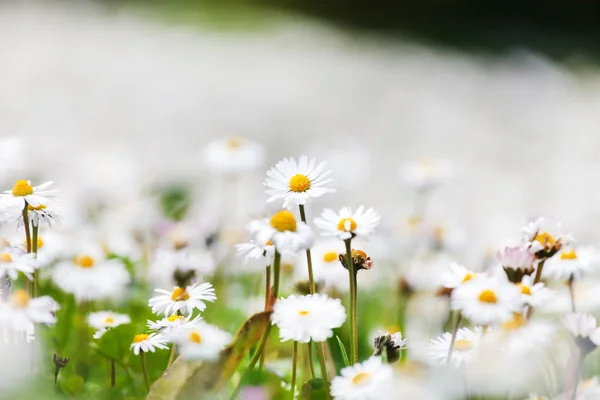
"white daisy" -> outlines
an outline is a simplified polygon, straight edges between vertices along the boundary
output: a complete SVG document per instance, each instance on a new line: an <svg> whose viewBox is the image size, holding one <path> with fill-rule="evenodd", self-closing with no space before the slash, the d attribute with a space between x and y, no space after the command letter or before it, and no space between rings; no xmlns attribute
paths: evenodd
<svg viewBox="0 0 600 400"><path fill-rule="evenodd" d="M356 236L361 236L366 237L374 232L375 228L379 225L380 217L376 211L372 208L365 210L362 205L353 213L350 207L346 207L342 208L339 213L335 213L332 209L325 209L322 213L320 218L316 218L314 222L316 226L323 230L323 235L333 235L343 240L347 240Z"/></svg>
<svg viewBox="0 0 600 400"><path fill-rule="evenodd" d="M106 259L100 248L89 248L87 253L82 253L69 260L58 263L52 272L52 278L56 285L62 290L67 293L72 293L77 301L88 301L119 297L124 294L125 289L130 281L130 276L121 261L114 259Z"/></svg>
<svg viewBox="0 0 600 400"><path fill-rule="evenodd" d="M114 328L121 325L132 323L129 315L125 314L121 314L115 313L111 311L101 311L90 313L87 318L88 323L92 328L97 329L93 337L96 339L98 339L104 335L109 329Z"/></svg>
<svg viewBox="0 0 600 400"><path fill-rule="evenodd" d="M184 316L174 314L161 320L153 321L148 320L147 323L148 326L151 330L167 334L174 329L184 326L188 324L193 324L197 323L202 320L202 316L197 316L192 319L192 315Z"/></svg>
<svg viewBox="0 0 600 400"><path fill-rule="evenodd" d="M343 243L335 239L317 241L311 249L311 257L314 277L315 281L323 284L325 288L334 288L339 291L346 293L349 289L348 272L343 266L339 260L339 254L346 254ZM307 262L306 257L299 257L298 262L294 268L294 281L305 281L308 279L307 270Z"/></svg>
<svg viewBox="0 0 600 400"><path fill-rule="evenodd" d="M31 298L27 291L22 289L16 289L10 295L5 303L0 303L0 325L9 326L16 330L22 331L26 331L32 323L53 324L56 322L55 312L61 307L49 296L44 296L35 298Z"/></svg>
<svg viewBox="0 0 600 400"><path fill-rule="evenodd" d="M35 261L32 253L28 254L19 248L15 247L13 248L5 248L0 251L0 277L7 276L14 280L18 279L18 274L22 273L30 279L32 279L32 274L35 269Z"/></svg>
<svg viewBox="0 0 600 400"><path fill-rule="evenodd" d="M503 268L511 282L519 282L523 274L532 274L534 270L534 266L535 256L532 250L526 246L517 246L513 247L505 247L502 251L498 250L495 254L497 260Z"/></svg>
<svg viewBox="0 0 600 400"><path fill-rule="evenodd" d="M546 288L544 283L540 282L533 284L534 280L532 276L524 275L522 278L521 282L516 285L521 289L522 297L522 301L526 304L533 307L537 308L542 306L548 302L551 297L553 293L550 289Z"/></svg>
<svg viewBox="0 0 600 400"><path fill-rule="evenodd" d="M487 325L506 321L511 319L514 312L519 312L523 309L523 304L519 288L505 280L495 277L479 276L452 291L451 298L451 308L455 310L460 310L464 316L474 323L481 325Z"/></svg>
<svg viewBox="0 0 600 400"><path fill-rule="evenodd" d="M204 163L207 167L215 171L226 173L241 173L251 171L262 165L264 158L264 150L262 146L257 143L238 137L231 137L212 141L203 148L201 157Z"/></svg>
<svg viewBox="0 0 600 400"><path fill-rule="evenodd" d="M586 339L590 339L597 347L600 343L600 328L597 327L597 321L592 315L584 313L570 313L565 315L561 319L561 321L568 331L572 333L575 338Z"/></svg>
<svg viewBox="0 0 600 400"><path fill-rule="evenodd" d="M161 334L157 333L152 333L150 334L136 334L130 346L130 350L133 350L134 354L139 355L140 351L145 353L146 352L155 352L155 349L167 349L166 341L165 337Z"/></svg>
<svg viewBox="0 0 600 400"><path fill-rule="evenodd" d="M338 400L378 400L386 398L387 390L392 383L393 379L393 370L388 364L384 364L379 356L373 356L364 362L341 369L341 376L336 376L331 383L331 395Z"/></svg>
<svg viewBox="0 0 600 400"><path fill-rule="evenodd" d="M548 220L541 217L535 221L530 223L522 229L523 235L523 240L526 246L529 247L538 259L546 259L551 257L559 251L564 246L575 240L570 233L566 234L562 233L562 226L560 223L555 225Z"/></svg>
<svg viewBox="0 0 600 400"><path fill-rule="evenodd" d="M28 205L28 221L34 226L39 226L40 223L45 224L49 227L52 227L52 223L59 223L64 218L63 209L58 206L55 202L49 201L46 203L41 203L36 206ZM17 228L20 228L24 226L21 210L15 207L18 211Z"/></svg>
<svg viewBox="0 0 600 400"><path fill-rule="evenodd" d="M468 364L474 360L476 356L477 350L481 337L481 329L472 330L468 328L460 328L457 332L453 347L450 363L457 368L464 364ZM452 340L452 334L448 332L430 341L429 354L432 360L438 365L442 366L446 365L448 354Z"/></svg>
<svg viewBox="0 0 600 400"><path fill-rule="evenodd" d="M322 162L315 167L315 159L308 160L307 156L301 156L297 164L294 158L284 159L280 161L272 168L268 172L264 184L267 188L266 193L270 196L267 202L271 202L279 199L283 199L283 208L289 208L295 205L304 205L309 198L316 198L321 196L326 193L335 192L333 186L333 181L329 176L332 170L326 170L327 166L327 162Z"/></svg>
<svg viewBox="0 0 600 400"><path fill-rule="evenodd" d="M152 312L156 314L162 314L169 316L178 312L188 315L192 313L195 308L202 311L206 308L205 302L212 302L217 299L212 284L207 282L206 283L196 284L183 288L175 286L171 292L163 289L155 289L156 292L160 294L148 300L148 306L152 308Z"/></svg>
<svg viewBox="0 0 600 400"><path fill-rule="evenodd" d="M597 268L600 263L600 255L593 247L580 247L576 249L568 248L564 248L554 257L550 259L545 263L543 271L543 277L566 281L572 276L576 279L580 278L585 274Z"/></svg>
<svg viewBox="0 0 600 400"><path fill-rule="evenodd" d="M451 262L449 266L449 270L441 275L442 287L454 289L466 283L476 276L476 274L466 268L466 267L455 262Z"/></svg>
<svg viewBox="0 0 600 400"><path fill-rule="evenodd" d="M38 186L32 187L30 181L24 180L17 180L13 188L3 192L4 194L0 196L0 201L7 207L19 206L22 210L26 204L36 207L48 203L48 197L54 197L58 192L58 190L45 190L54 183L50 181Z"/></svg>
<svg viewBox="0 0 600 400"><path fill-rule="evenodd" d="M292 295L287 298L282 298L276 301L271 319L272 324L276 324L279 328L281 341L292 340L307 343L311 340L318 342L324 341L328 338L333 336L333 329L342 326L346 318L346 313L344 308L339 299L332 299L323 294L313 294L315 295L298 296Z"/></svg>
<svg viewBox="0 0 600 400"><path fill-rule="evenodd" d="M198 322L193 324L187 324L172 331L170 335L172 341L178 345L180 353L184 359L191 360L216 360L223 349L232 339L231 335L212 325L202 322Z"/></svg>
<svg viewBox="0 0 600 400"><path fill-rule="evenodd" d="M406 162L400 167L399 171L402 178L405 182L419 189L427 189L435 186L450 178L453 174L453 170L451 165L448 161L442 160L421 159L423 160Z"/></svg>
<svg viewBox="0 0 600 400"><path fill-rule="evenodd" d="M314 241L314 234L309 226L305 223L297 220L292 212L285 210L281 210L273 215L270 219L253 220L248 227L248 231L255 236L255 241L261 243L267 243L271 242L280 253L284 252L297 251L310 248Z"/></svg>

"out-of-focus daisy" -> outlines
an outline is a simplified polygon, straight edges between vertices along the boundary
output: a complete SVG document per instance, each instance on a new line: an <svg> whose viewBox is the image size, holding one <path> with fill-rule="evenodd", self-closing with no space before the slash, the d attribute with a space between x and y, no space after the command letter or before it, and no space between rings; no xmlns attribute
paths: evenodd
<svg viewBox="0 0 600 400"><path fill-rule="evenodd" d="M171 332L171 340L179 346L179 351L184 359L193 360L213 360L217 359L221 351L232 339L231 335L212 325L201 321L196 323L183 326L176 329Z"/></svg>
<svg viewBox="0 0 600 400"><path fill-rule="evenodd" d="M87 253L81 253L69 260L58 263L52 272L52 278L56 285L62 290L67 293L72 293L77 301L88 301L119 297L123 294L126 287L130 281L130 276L121 261L114 259L106 259L100 248L89 248Z"/></svg>
<svg viewBox="0 0 600 400"><path fill-rule="evenodd" d="M584 340L588 339L596 346L600 345L600 328L597 327L597 321L592 315L584 313L570 313L563 316L561 320L563 324L569 332L571 332L576 339Z"/></svg>
<svg viewBox="0 0 600 400"><path fill-rule="evenodd" d="M268 171L264 184L267 188L266 193L270 196L267 202L271 202L279 199L283 199L283 208L289 208L295 205L304 205L309 198L314 198L319 197L326 193L336 191L333 187L333 181L329 176L332 170L326 170L327 166L327 162L322 162L316 166L314 158L309 161L306 156L301 156L297 164L294 158L284 159L280 161L272 168Z"/></svg>
<svg viewBox="0 0 600 400"><path fill-rule="evenodd" d="M348 207L344 207L337 213L329 208L322 211L321 218L315 218L314 224L322 230L322 235L331 235L336 236L341 239L346 240L358 236L366 237L374 232L380 221L380 217L376 211L372 208L366 210L362 205L354 212Z"/></svg>
<svg viewBox="0 0 600 400"><path fill-rule="evenodd" d="M123 314L115 313L111 311L100 311L88 314L88 323L92 328L97 329L93 337L96 339L98 339L104 335L108 330L124 324L128 324L132 322L128 314Z"/></svg>
<svg viewBox="0 0 600 400"><path fill-rule="evenodd" d="M185 316L174 314L161 320L153 321L147 320L147 325L151 330L167 334L174 329L185 326L185 325L198 323L203 318L199 315L192 319L192 314Z"/></svg>
<svg viewBox="0 0 600 400"><path fill-rule="evenodd" d="M271 316L272 323L278 325L280 332L280 339L283 341L292 340L307 343L311 340L318 342L322 342L333 335L332 329L342 326L346 318L346 313L344 308L339 299L332 299L323 294L313 294L315 295L298 296L292 295L287 298L282 298L277 301L274 306L274 310Z"/></svg>
<svg viewBox="0 0 600 400"><path fill-rule="evenodd" d="M473 330L466 328L462 328L457 331L453 347L450 363L457 368L463 364L467 364L471 362L475 359L479 342L481 338L481 332L479 329ZM452 334L446 331L443 335L431 340L429 351L431 359L438 365L442 366L446 365L448 355L452 339Z"/></svg>
<svg viewBox="0 0 600 400"><path fill-rule="evenodd" d="M480 275L467 283L453 290L451 298L451 307L455 310L461 310L462 314L471 321L476 324L483 325L487 325L506 321L512 318L514 312L521 312L523 305L520 289L507 281L494 277L486 277Z"/></svg>
<svg viewBox="0 0 600 400"><path fill-rule="evenodd" d="M297 220L292 212L285 210L281 210L273 215L270 219L261 219L252 221L248 227L249 232L255 235L255 241L262 243L267 243L271 242L280 253L284 251L295 251L310 248L314 241L314 234L309 226L305 223Z"/></svg>
<svg viewBox="0 0 600 400"><path fill-rule="evenodd" d="M150 334L136 334L133 338L132 342L130 346L130 350L133 350L134 354L138 356L140 352L155 352L155 349L167 349L166 341L165 337L161 334L157 333L152 333Z"/></svg>
<svg viewBox="0 0 600 400"><path fill-rule="evenodd" d="M22 273L30 279L32 279L32 274L35 269L35 261L32 254L28 254L18 248L5 248L0 251L0 277L7 276L14 280L18 279L18 274Z"/></svg>
<svg viewBox="0 0 600 400"><path fill-rule="evenodd" d="M38 186L32 186L30 181L26 180L17 180L12 189L3 192L4 194L0 196L0 202L6 206L4 207L10 207L17 206L23 209L26 203L34 207L38 207L42 204L48 204L48 197L54 197L58 192L58 190L45 190L54 183L50 181Z"/></svg>
<svg viewBox="0 0 600 400"><path fill-rule="evenodd" d="M338 400L379 400L385 398L389 387L393 380L393 369L388 365L383 363L379 356L373 356L362 363L352 365L341 370L341 375L334 378L331 383L331 395Z"/></svg>
<svg viewBox="0 0 600 400"><path fill-rule="evenodd" d="M185 315L189 315L196 309L203 311L206 307L205 302L213 302L216 298L215 292L211 283L206 282L192 285L185 288L174 287L172 291L161 289L154 289L160 295L150 298L147 304L152 308L152 312L156 314L163 314L167 316L180 312Z"/></svg>
<svg viewBox="0 0 600 400"><path fill-rule="evenodd" d="M315 281L324 284L325 288L334 288L342 292L348 291L349 284L348 279L348 272L339 261L339 254L345 254L343 243L338 240L330 239L329 240L317 241L311 249L311 257L314 277ZM297 281L304 281L308 279L307 272L307 261L305 257L300 257L294 269L294 279Z"/></svg>
<svg viewBox="0 0 600 400"><path fill-rule="evenodd" d="M153 282L173 282L175 274L179 273L185 275L192 277L200 277L212 274L217 266L213 255L211 252L201 248L191 248L187 247L179 250L163 249L165 248L158 249L153 256L149 268L149 275Z"/></svg>
<svg viewBox="0 0 600 400"><path fill-rule="evenodd" d="M59 305L49 296L44 296L35 298L31 298L27 291L22 289L16 289L11 294L5 303L0 303L0 325L12 327L13 329L21 331L26 331L32 323L54 324L56 320L55 312L59 309Z"/></svg>
<svg viewBox="0 0 600 400"><path fill-rule="evenodd" d="M526 246L517 246L513 247L505 247L502 251L498 250L495 254L497 260L501 265L506 273L509 280L514 283L520 282L523 275L531 275L534 270L534 265L535 257L531 249Z"/></svg>
<svg viewBox="0 0 600 400"><path fill-rule="evenodd" d="M449 264L449 271L442 274L441 279L443 287L447 288L452 289L456 288L468 282L477 275L468 269L464 266L454 262Z"/></svg>
<svg viewBox="0 0 600 400"><path fill-rule="evenodd" d="M562 247L567 245L574 240L571 234L566 234L562 233L562 225L558 224L554 225L544 218L540 217L535 221L528 224L522 229L524 242L526 246L530 248L537 258L541 260L548 259L561 250Z"/></svg>
<svg viewBox="0 0 600 400"><path fill-rule="evenodd" d="M539 307L543 305L549 300L552 295L552 291L550 289L546 288L544 283L540 282L533 284L534 280L532 276L524 275L520 283L516 284L517 288L521 289L522 297L522 301L526 304L535 308Z"/></svg>
<svg viewBox="0 0 600 400"><path fill-rule="evenodd" d="M52 227L52 223L59 223L63 218L63 211L55 202L49 201L46 204L42 203L36 206L29 204L28 207L28 219L33 226L39 226L40 224L45 224L50 227ZM23 227L23 216L19 211L18 215L17 226L19 228Z"/></svg>
<svg viewBox="0 0 600 400"><path fill-rule="evenodd" d="M262 165L264 158L264 150L262 146L255 142L239 137L230 137L214 140L207 144L202 151L202 160L207 167L218 172L229 173L238 173L249 172Z"/></svg>
<svg viewBox="0 0 600 400"><path fill-rule="evenodd" d="M388 363L393 363L399 359L401 354L401 350L408 348L408 339L402 339L402 332L397 332L393 334L387 333L380 335L375 338L373 342L374 352L373 356L380 356L385 352Z"/></svg>
<svg viewBox="0 0 600 400"><path fill-rule="evenodd" d="M441 160L421 159L423 160L407 162L402 165L401 166L399 171L402 178L405 182L419 189L427 189L435 186L450 178L453 174L453 170L451 164L447 161Z"/></svg>
<svg viewBox="0 0 600 400"><path fill-rule="evenodd" d="M549 278L565 281L569 280L572 275L576 279L580 278L585 274L596 268L600 265L600 255L593 247L581 247L576 249L570 248L563 248L557 255L546 262L543 271L543 276Z"/></svg>

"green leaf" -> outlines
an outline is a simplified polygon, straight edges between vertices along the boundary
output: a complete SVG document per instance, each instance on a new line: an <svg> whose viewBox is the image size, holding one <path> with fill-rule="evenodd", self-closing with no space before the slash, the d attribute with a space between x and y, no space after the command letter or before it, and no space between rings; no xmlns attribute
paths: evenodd
<svg viewBox="0 0 600 400"><path fill-rule="evenodd" d="M128 354L128 346L130 341L133 336L135 331L133 326L129 324L122 325L109 330L97 341L97 348L101 354L118 362L124 359Z"/></svg>
<svg viewBox="0 0 600 400"><path fill-rule="evenodd" d="M326 388L324 382L321 378L314 378L307 381L302 385L301 394L301 400L323 400L328 398Z"/></svg>
<svg viewBox="0 0 600 400"><path fill-rule="evenodd" d="M339 337L340 336L335 335L336 338L342 354L345 366L350 366L350 364L346 350L344 345Z"/></svg>

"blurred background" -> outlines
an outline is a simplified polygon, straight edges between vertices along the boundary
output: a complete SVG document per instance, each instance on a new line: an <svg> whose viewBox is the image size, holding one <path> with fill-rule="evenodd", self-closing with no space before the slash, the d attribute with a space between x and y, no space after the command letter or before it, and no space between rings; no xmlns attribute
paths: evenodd
<svg viewBox="0 0 600 400"><path fill-rule="evenodd" d="M341 196L316 201L316 207L367 204L379 210L387 227L403 224L415 205L415 196L399 171L407 161L442 160L451 166L451 179L430 196L426 212L449 226L458 226L478 249L496 248L506 237L514 238L525 221L542 214L562 221L586 244L600 238L594 221L600 220L599 181L600 76L598 69L598 3L578 1L567 5L530 1L508 6L501 2L449 1L408 2L324 1L199 1L7 1L0 3L0 135L24 139L24 157L3 153L7 183L26 174L59 181L63 192L76 193L70 207L87 201L92 194L110 203L143 189L166 184L189 184L207 206L216 190L215 175L205 164L203 150L210 141L235 135L265 145L266 157L236 204L242 222L253 213L265 212L261 182L268 166L284 156L314 155L331 163Z"/></svg>

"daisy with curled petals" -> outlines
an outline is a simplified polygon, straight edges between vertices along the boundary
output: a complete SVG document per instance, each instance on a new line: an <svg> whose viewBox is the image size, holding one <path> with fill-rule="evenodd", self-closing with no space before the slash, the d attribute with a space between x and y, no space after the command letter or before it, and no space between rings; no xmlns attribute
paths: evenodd
<svg viewBox="0 0 600 400"><path fill-rule="evenodd" d="M132 322L128 314L123 314L115 313L111 311L101 311L99 312L93 312L88 315L88 323L92 328L97 329L93 336L96 340L97 339L101 338L108 330L124 324L128 324Z"/></svg>
<svg viewBox="0 0 600 400"><path fill-rule="evenodd" d="M261 242L255 240L251 240L248 242L235 245L238 256L244 257L244 262L257 261L263 266L271 265L274 259L275 247L271 241ZM281 252L282 259L290 261L293 264L298 252L283 248Z"/></svg>
<svg viewBox="0 0 600 400"><path fill-rule="evenodd" d="M472 330L467 328L462 328L457 331L452 350L450 360L450 364L456 368L460 367L461 365L471 363L475 358L477 349L481 336L481 329ZM431 340L429 352L431 358L438 366L445 366L448 360L448 356L452 340L452 334L446 331L443 335Z"/></svg>
<svg viewBox="0 0 600 400"><path fill-rule="evenodd" d="M522 229L523 235L523 240L526 246L530 248L538 260L545 260L551 257L563 248L562 247L570 244L574 239L570 233L566 234L562 233L562 227L561 223L554 225L548 220L541 217L535 221L530 223Z"/></svg>
<svg viewBox="0 0 600 400"><path fill-rule="evenodd" d="M309 226L305 223L297 220L295 216L292 212L285 210L281 210L273 215L270 219L261 219L252 221L248 227L248 231L255 236L255 240L260 243L272 243L277 251L280 253L293 251L297 251L310 248L314 241L314 234Z"/></svg>
<svg viewBox="0 0 600 400"><path fill-rule="evenodd" d="M49 296L44 296L35 298L31 298L27 291L22 289L16 289L11 294L5 303L1 303L0 308L0 325L12 327L12 329L19 331L26 331L33 323L52 324L56 322L55 312L61 307Z"/></svg>
<svg viewBox="0 0 600 400"><path fill-rule="evenodd" d="M52 227L52 223L59 223L63 218L63 210L54 202L50 202L44 203L40 203L39 205L35 206L28 204L28 220L34 227L38 227L40 224L45 224L49 227ZM17 221L17 228L23 227L23 216L20 214Z"/></svg>
<svg viewBox="0 0 600 400"><path fill-rule="evenodd" d="M190 315L195 308L203 312L206 307L205 302L213 302L216 298L215 291L211 283L205 282L206 283L196 284L182 288L175 286L172 291L161 289L154 290L160 294L148 300L148 304L152 309L152 313L168 316L179 312L185 315Z"/></svg>
<svg viewBox="0 0 600 400"><path fill-rule="evenodd" d="M329 176L332 170L326 170L327 166L327 162L322 162L316 166L314 158L309 161L307 157L303 155L299 159L297 164L294 158L284 159L280 161L272 168L267 172L267 176L264 184L267 188L266 193L270 196L267 202L271 202L279 199L283 199L283 208L289 208L296 205L304 205L309 198L316 198L321 196L326 193L334 192L333 181Z"/></svg>
<svg viewBox="0 0 600 400"><path fill-rule="evenodd" d="M254 170L264 162L264 149L260 144L238 137L230 137L215 140L208 143L202 151L202 157L205 164L208 168L218 172L233 174L238 174Z"/></svg>
<svg viewBox="0 0 600 400"><path fill-rule="evenodd" d="M193 324L197 323L202 320L202 316L198 316L192 319L192 315L191 314L185 317L177 314L173 314L160 320L154 321L147 320L147 325L151 330L162 333L167 334L173 330L184 326L189 324Z"/></svg>
<svg viewBox="0 0 600 400"><path fill-rule="evenodd" d="M535 255L529 247L525 246L517 246L513 247L506 247L501 251L497 251L494 255L503 268L509 280L514 283L519 283L524 275L531 275L534 271Z"/></svg>
<svg viewBox="0 0 600 400"><path fill-rule="evenodd" d="M0 195L0 201L7 207L19 206L23 210L26 204L35 207L39 206L42 204L47 204L49 197L54 197L58 192L58 190L45 190L54 183L50 181L38 186L32 186L30 181L26 180L17 180L15 184L11 190L4 191L4 195Z"/></svg>
<svg viewBox="0 0 600 400"><path fill-rule="evenodd" d="M393 379L393 370L389 365L382 362L381 357L373 356L362 363L358 363L341 370L341 375L334 378L331 383L331 395L337 400L378 400L387 398L388 389L392 383Z"/></svg>
<svg viewBox="0 0 600 400"><path fill-rule="evenodd" d="M566 281L572 278L579 279L585 274L597 268L600 264L600 254L592 247L580 247L576 249L572 248L564 248L554 257L546 262L543 272L543 277Z"/></svg>
<svg viewBox="0 0 600 400"><path fill-rule="evenodd" d="M343 240L351 239L357 236L367 237L369 234L373 233L380 221L380 217L376 211L372 208L366 210L362 205L353 213L350 207L343 207L338 213L330 209L325 209L322 213L320 218L315 218L314 224L322 230L322 234L336 236Z"/></svg>
<svg viewBox="0 0 600 400"><path fill-rule="evenodd" d="M7 276L14 280L18 279L18 274L22 273L30 279L32 279L32 275L35 269L35 260L32 254L25 253L22 249L16 247L14 248L5 248L0 251L0 277Z"/></svg>
<svg viewBox="0 0 600 400"><path fill-rule="evenodd" d="M453 289L458 287L468 282L477 275L468 269L464 266L455 262L451 262L449 266L449 270L441 275L442 286L445 288Z"/></svg>
<svg viewBox="0 0 600 400"><path fill-rule="evenodd" d="M553 293L550 289L546 288L544 282L533 283L534 281L533 277L531 276L524 275L520 283L515 285L521 290L522 296L522 301L526 304L530 306L538 308L544 305L551 298Z"/></svg>
<svg viewBox="0 0 600 400"><path fill-rule="evenodd" d="M505 280L496 277L478 276L467 283L453 290L451 297L451 308L455 310L460 310L463 316L467 318L474 323L480 325L487 325L504 322L510 320L513 316L513 312L520 312L523 307L521 292L517 286L512 284Z"/></svg>
<svg viewBox="0 0 600 400"><path fill-rule="evenodd" d="M187 360L216 360L223 349L232 339L231 335L214 326L204 322L198 322L193 324L188 324L172 331L170 335L173 342L179 346L180 352L183 358Z"/></svg>
<svg viewBox="0 0 600 400"><path fill-rule="evenodd" d="M597 327L597 321L592 315L584 313L570 313L563 316L561 320L562 323L568 331L572 333L576 340L581 341L585 341L589 340L593 343L594 347L600 345L600 328Z"/></svg>
<svg viewBox="0 0 600 400"><path fill-rule="evenodd" d="M344 308L339 299L332 299L323 294L312 294L314 295L298 296L292 295L287 298L281 298L275 303L271 319L272 323L279 327L281 341L293 340L303 343L307 343L312 340L316 342L321 342L334 335L332 329L342 326L346 318L346 313Z"/></svg>
<svg viewBox="0 0 600 400"><path fill-rule="evenodd" d="M135 355L139 355L140 353L153 352L157 349L167 349L166 342L166 338L162 334L154 333L149 334L136 334L134 337L130 346L130 350L134 350L133 351Z"/></svg>

